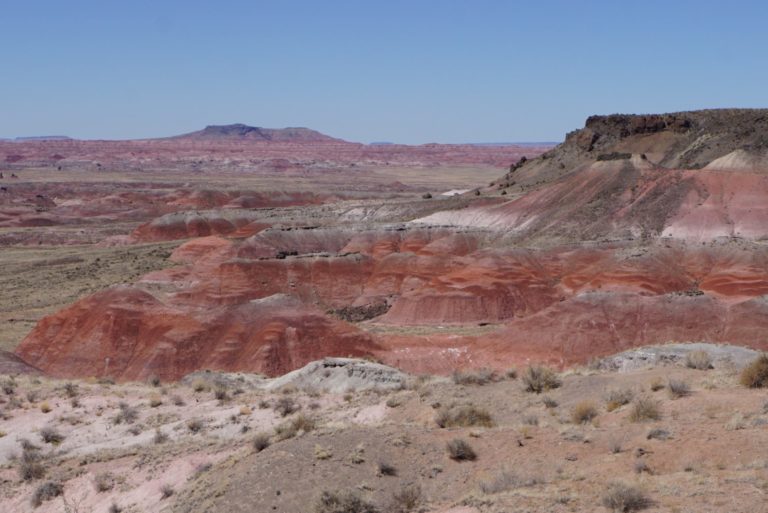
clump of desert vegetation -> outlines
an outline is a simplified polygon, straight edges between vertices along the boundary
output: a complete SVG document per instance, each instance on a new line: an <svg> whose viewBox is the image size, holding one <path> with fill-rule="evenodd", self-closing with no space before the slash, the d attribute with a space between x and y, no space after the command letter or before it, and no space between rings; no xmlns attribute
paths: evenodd
<svg viewBox="0 0 768 513"><path fill-rule="evenodd" d="M763 353L754 360L742 370L739 379L740 384L748 388L763 388L768 387L768 353Z"/></svg>
<svg viewBox="0 0 768 513"><path fill-rule="evenodd" d="M686 355L685 364L688 368L700 370L708 370L712 368L712 359L708 352L703 350L691 351Z"/></svg>
<svg viewBox="0 0 768 513"><path fill-rule="evenodd" d="M521 377L523 382L525 391L535 393L540 393L557 388L561 386L561 381L555 372L549 368L544 366L537 365L535 366L529 366L524 372Z"/></svg>
<svg viewBox="0 0 768 513"><path fill-rule="evenodd" d="M458 438L456 438L449 441L446 446L450 458L456 461L473 461L477 459L477 455L469 443L465 440Z"/></svg>
<svg viewBox="0 0 768 513"><path fill-rule="evenodd" d="M316 424L315 420L302 414L300 414L295 417L275 427L275 434L278 440L286 440L294 437L302 433L307 433L312 431L316 428Z"/></svg>
<svg viewBox="0 0 768 513"><path fill-rule="evenodd" d="M575 405L571 412L571 419L574 424L586 424L592 421L599 414L596 405L591 401L582 401Z"/></svg>
<svg viewBox="0 0 768 513"><path fill-rule="evenodd" d="M379 509L371 503L363 499L357 492L351 491L323 491L317 501L314 509L315 513L379 513Z"/></svg>
<svg viewBox="0 0 768 513"><path fill-rule="evenodd" d="M435 419L438 426L442 428L453 427L492 427L494 424L491 414L486 410L472 404L464 404L440 409Z"/></svg>
<svg viewBox="0 0 768 513"><path fill-rule="evenodd" d="M690 387L685 381L681 380L674 379L670 379L667 385L669 396L674 399L684 397L690 395L691 392Z"/></svg>
<svg viewBox="0 0 768 513"><path fill-rule="evenodd" d="M486 368L482 368L480 369L461 371L454 371L452 375L453 383L461 385L484 385L493 382L497 377L493 370Z"/></svg>
<svg viewBox="0 0 768 513"><path fill-rule="evenodd" d="M650 501L644 491L634 486L619 482L614 482L609 484L602 498L602 502L603 506L615 512L624 513L630 513L641 510L650 506Z"/></svg>
<svg viewBox="0 0 768 513"><path fill-rule="evenodd" d="M124 423L131 424L137 420L138 416L138 410L134 407L125 402L120 402L118 406L119 407L119 411L115 417L113 417L113 423L118 424Z"/></svg>
<svg viewBox="0 0 768 513"><path fill-rule="evenodd" d="M622 406L630 403L634 397L634 391L630 388L623 388L619 389L612 389L607 392L605 396L606 410L609 412L613 411Z"/></svg>
<svg viewBox="0 0 768 513"><path fill-rule="evenodd" d="M37 487L32 495L31 502L34 507L39 507L44 502L59 496L63 494L63 485L60 483L52 481L46 481Z"/></svg>
<svg viewBox="0 0 768 513"><path fill-rule="evenodd" d="M416 484L408 484L393 493L388 505L387 510L390 513L411 513L417 511L422 502L422 491L420 486Z"/></svg>
<svg viewBox="0 0 768 513"><path fill-rule="evenodd" d="M653 420L659 420L661 417L659 402L647 396L639 396L633 401L629 416L630 421L635 422L639 422Z"/></svg>
<svg viewBox="0 0 768 513"><path fill-rule="evenodd" d="M24 481L29 481L42 478L45 474L44 458L40 451L40 448L23 438L21 441L22 448L22 452L18 462L18 470L20 478Z"/></svg>

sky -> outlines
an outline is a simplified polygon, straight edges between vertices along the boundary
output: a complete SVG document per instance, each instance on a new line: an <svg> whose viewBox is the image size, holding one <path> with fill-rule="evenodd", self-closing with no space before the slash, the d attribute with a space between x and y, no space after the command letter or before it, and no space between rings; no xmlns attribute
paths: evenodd
<svg viewBox="0 0 768 513"><path fill-rule="evenodd" d="M196 130L210 124L244 123L264 127L304 126L355 142L389 141L409 144L474 142L559 141L592 114L665 112L719 107L768 107L768 1L628 1L356 0L271 0L129 0L0 0L0 137L66 135L79 138L120 139L169 136Z"/></svg>

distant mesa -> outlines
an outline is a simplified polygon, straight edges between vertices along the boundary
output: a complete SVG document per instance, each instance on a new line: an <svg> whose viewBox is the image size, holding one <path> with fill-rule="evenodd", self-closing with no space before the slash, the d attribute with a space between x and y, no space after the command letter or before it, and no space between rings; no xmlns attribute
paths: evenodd
<svg viewBox="0 0 768 513"><path fill-rule="evenodd" d="M334 138L311 129L302 127L290 127L277 129L258 127L238 123L226 125L209 125L202 130L182 135L175 138L202 140L233 140L256 141L289 142L303 143L308 142L345 142L340 139Z"/></svg>
<svg viewBox="0 0 768 513"><path fill-rule="evenodd" d="M14 140L18 142L41 141L63 141L72 140L72 138L68 136L60 135L45 135L43 136L36 136L16 137Z"/></svg>

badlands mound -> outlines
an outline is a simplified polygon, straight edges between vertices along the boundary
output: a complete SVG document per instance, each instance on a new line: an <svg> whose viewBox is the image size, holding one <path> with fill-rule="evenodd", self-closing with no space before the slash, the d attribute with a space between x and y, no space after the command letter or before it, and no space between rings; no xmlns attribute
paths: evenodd
<svg viewBox="0 0 768 513"><path fill-rule="evenodd" d="M697 341L735 344L768 350L768 248L768 168L762 167L768 116L764 110L719 110L659 115L590 117L584 128L568 135L564 143L539 157L519 163L496 185L458 198L411 198L395 201L342 202L252 209L225 202L219 211L173 211L141 226L133 232L134 242L191 237L171 255L175 266L146 274L137 282L93 295L41 321L16 350L18 355L31 365L55 376L97 375L129 380L154 375L170 380L203 368L283 374L324 356L370 356L410 372L448 373L457 368L487 366L498 369L531 362L546 362L562 367L643 345Z"/></svg>

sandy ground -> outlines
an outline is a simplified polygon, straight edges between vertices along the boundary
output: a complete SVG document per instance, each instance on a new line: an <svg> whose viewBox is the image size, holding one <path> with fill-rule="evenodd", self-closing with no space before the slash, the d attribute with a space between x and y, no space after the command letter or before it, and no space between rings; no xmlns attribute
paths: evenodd
<svg viewBox="0 0 768 513"><path fill-rule="evenodd" d="M69 394L63 381L17 376L12 394L3 394L0 448L0 503L5 511L63 512L64 499L79 511L106 512L114 504L126 511L146 512L249 511L314 511L321 491L351 490L385 511L393 511L393 496L415 484L420 491L415 511L462 513L521 511L608 512L602 505L607 483L618 480L640 489L649 498L645 512L760 512L768 489L768 412L766 391L745 389L737 384L739 367L723 364L705 372L674 363L619 372L579 369L560 375L562 386L540 395L524 391L520 377L498 376L487 385L459 384L448 378L411 377L401 390L328 393L318 389L297 390L291 386L271 393L254 387L261 379L229 379L224 399L216 399L216 374L175 384L77 382L77 392ZM492 426L439 427L435 420L440 411L470 404L491 414ZM606 396L617 388L654 401L660 413L658 420L632 421L633 402L608 411ZM19 475L22 438L39 446L46 476L26 482ZM316 429L284 439L276 434L275 426L304 417L314 419ZM446 452L446 443L457 437L467 441L478 457L473 461L453 461ZM46 480L62 483L64 493L33 508L29 499ZM574 408L585 400L595 408L595 416L583 424L573 419ZM687 395L674 399L666 388L670 380L684 381L691 389ZM132 423L115 423L123 402L138 416ZM258 453L252 444L257 432L269 434L272 444ZM45 442L42 437L47 426L63 436L59 444ZM96 490L97 474L110 474L110 489ZM275 408L281 402L297 409L283 417ZM393 466L394 475L381 474L381 462ZM156 444L156 430L168 437ZM200 421L200 431L189 429L193 421Z"/></svg>

